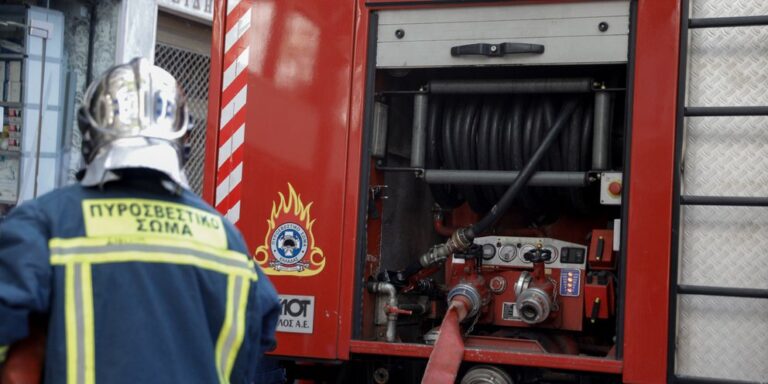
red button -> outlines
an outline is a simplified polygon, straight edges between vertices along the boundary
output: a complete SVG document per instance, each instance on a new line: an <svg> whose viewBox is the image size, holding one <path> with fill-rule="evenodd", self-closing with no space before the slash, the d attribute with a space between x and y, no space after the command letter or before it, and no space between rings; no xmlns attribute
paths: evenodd
<svg viewBox="0 0 768 384"><path fill-rule="evenodd" d="M609 185L608 187L608 191L611 195L615 196L619 196L621 193L622 188L622 184L620 182L616 181L612 181Z"/></svg>

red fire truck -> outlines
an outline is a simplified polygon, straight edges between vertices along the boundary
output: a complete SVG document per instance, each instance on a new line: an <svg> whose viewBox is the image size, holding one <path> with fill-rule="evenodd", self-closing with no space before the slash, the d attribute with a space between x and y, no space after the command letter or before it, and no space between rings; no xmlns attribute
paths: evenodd
<svg viewBox="0 0 768 384"><path fill-rule="evenodd" d="M244 232L256 260L282 294L277 356L284 359L292 378L330 382L527 383L560 382L695 383L768 381L768 220L767 145L768 85L768 4L762 1L670 0L521 1L425 0L217 0L215 12L204 196Z"/></svg>

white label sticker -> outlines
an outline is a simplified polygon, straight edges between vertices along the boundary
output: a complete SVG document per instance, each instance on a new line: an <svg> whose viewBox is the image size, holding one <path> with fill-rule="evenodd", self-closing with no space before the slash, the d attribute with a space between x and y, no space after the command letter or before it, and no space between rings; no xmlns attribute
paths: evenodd
<svg viewBox="0 0 768 384"><path fill-rule="evenodd" d="M504 302L503 304L502 319L504 320L513 321L520 320L519 313L515 304L515 302Z"/></svg>
<svg viewBox="0 0 768 384"><path fill-rule="evenodd" d="M297 333L312 334L313 332L314 306L315 296L279 295L281 309L277 329L278 332Z"/></svg>
<svg viewBox="0 0 768 384"><path fill-rule="evenodd" d="M161 9L165 9L186 16L206 21L209 23L212 22L213 14L213 0L196 0L191 2L188 0L184 1L176 0L157 0L156 2ZM229 3L233 3L233 1L229 1Z"/></svg>
<svg viewBox="0 0 768 384"><path fill-rule="evenodd" d="M454 256L452 256L452 264L465 264L465 259L463 258L458 258Z"/></svg>

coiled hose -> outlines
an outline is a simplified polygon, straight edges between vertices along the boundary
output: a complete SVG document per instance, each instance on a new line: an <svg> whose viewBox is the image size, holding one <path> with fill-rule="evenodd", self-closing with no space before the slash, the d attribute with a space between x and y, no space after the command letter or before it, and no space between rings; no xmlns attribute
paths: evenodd
<svg viewBox="0 0 768 384"><path fill-rule="evenodd" d="M592 127L593 110L590 96L525 94L527 95L470 97L433 95L430 99L427 126L427 147L425 163L427 169L475 170L521 170L528 163L566 104L574 103L575 107L568 117L563 130L541 160L537 171L588 171L591 165ZM533 214L548 214L564 208L581 212L587 211L589 207L583 188L530 187L521 191L513 201ZM474 212L486 213L500 200L507 190L508 186L434 185L429 187L435 200L441 207L449 209L457 207L466 201Z"/></svg>

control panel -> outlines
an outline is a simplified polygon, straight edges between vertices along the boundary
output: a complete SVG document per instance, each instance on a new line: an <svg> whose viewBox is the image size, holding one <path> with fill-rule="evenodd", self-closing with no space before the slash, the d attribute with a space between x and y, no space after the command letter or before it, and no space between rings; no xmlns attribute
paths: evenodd
<svg viewBox="0 0 768 384"><path fill-rule="evenodd" d="M549 260L545 261L547 268L563 269L561 268L584 270L586 266L587 256L587 246L549 238L528 237L487 236L474 239L474 243L482 247L484 265L491 265L512 268L532 268L532 262L526 259L525 255L530 252L535 251L540 243L542 252L549 254Z"/></svg>

